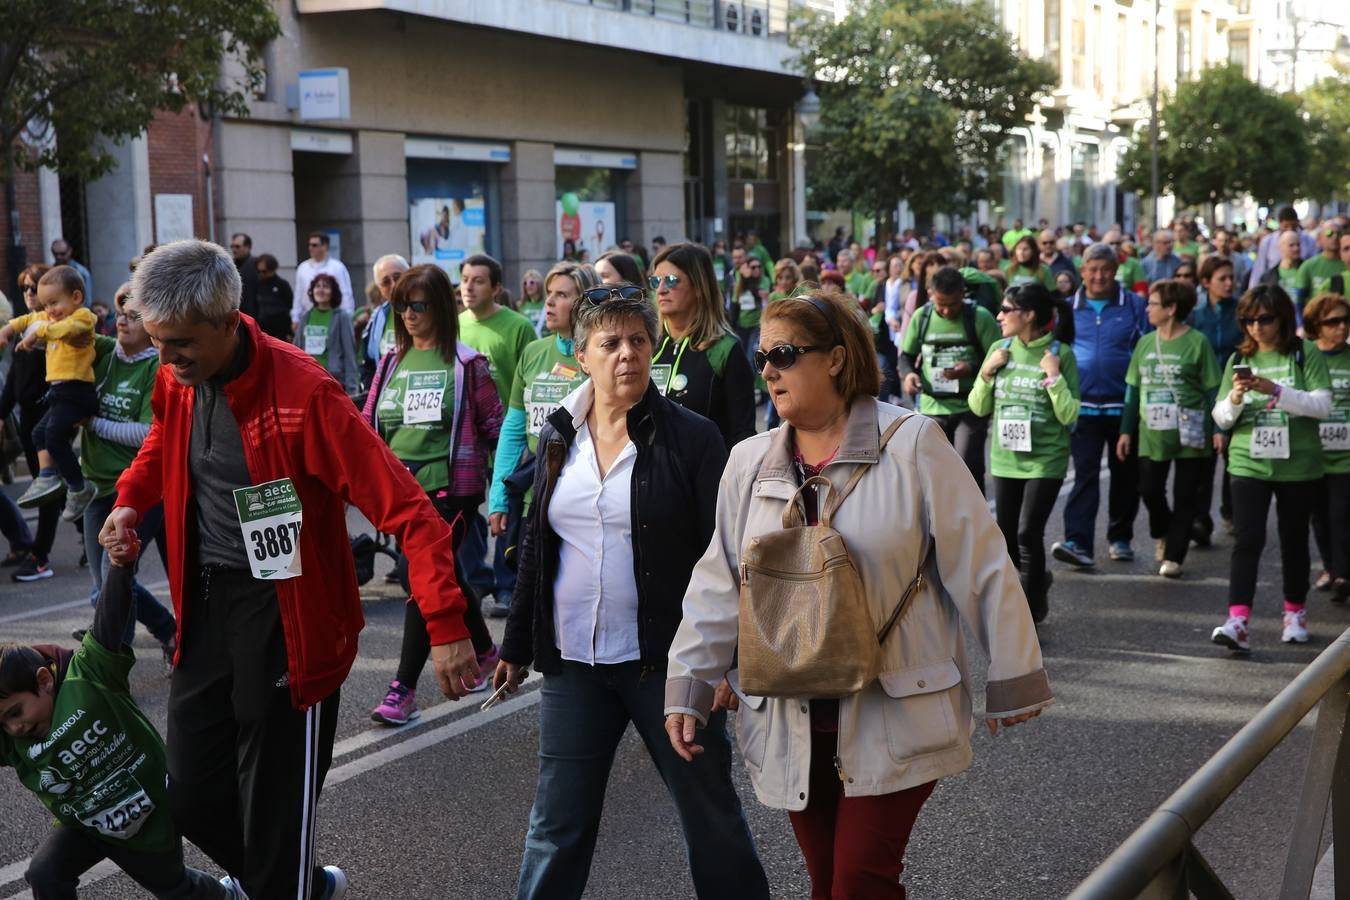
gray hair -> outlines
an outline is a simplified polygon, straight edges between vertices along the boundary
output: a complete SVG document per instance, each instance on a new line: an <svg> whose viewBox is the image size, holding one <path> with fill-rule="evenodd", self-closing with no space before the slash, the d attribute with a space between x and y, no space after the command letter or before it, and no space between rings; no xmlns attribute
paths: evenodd
<svg viewBox="0 0 1350 900"><path fill-rule="evenodd" d="M372 277L378 279L378 269L383 266L388 265L396 265L399 271L407 271L410 267L408 262L402 255L390 253L380 257L372 264Z"/></svg>
<svg viewBox="0 0 1350 900"><path fill-rule="evenodd" d="M1104 261L1108 262L1113 269L1118 267L1119 261L1115 249L1109 244L1102 242L1092 243L1082 254L1082 265L1086 266L1089 262Z"/></svg>
<svg viewBox="0 0 1350 900"><path fill-rule="evenodd" d="M241 292L241 279L230 254L217 244L199 240L183 240L159 246L141 260L132 278L132 295L141 302L143 319L152 323L171 322L206 321L214 325L222 325L230 314L238 311Z"/></svg>
<svg viewBox="0 0 1350 900"><path fill-rule="evenodd" d="M616 297L599 303L593 303L581 298L573 308L572 329L575 348L585 350L590 333L606 324L636 318L641 320L651 343L655 346L659 324L655 305L644 296L629 300Z"/></svg>

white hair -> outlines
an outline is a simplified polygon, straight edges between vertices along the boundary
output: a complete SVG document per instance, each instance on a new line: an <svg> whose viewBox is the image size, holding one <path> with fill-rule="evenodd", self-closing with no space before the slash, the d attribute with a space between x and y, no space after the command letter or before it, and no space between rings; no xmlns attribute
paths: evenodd
<svg viewBox="0 0 1350 900"><path fill-rule="evenodd" d="M132 277L132 295L141 302L142 317L149 322L181 322L203 320L218 325L239 308L241 280L230 254L217 244L199 240L184 240L161 245L142 258Z"/></svg>
<svg viewBox="0 0 1350 900"><path fill-rule="evenodd" d="M378 271L382 266L391 265L397 266L399 271L407 271L410 267L408 261L402 256L398 254L387 254L378 258L372 265L372 277L378 280Z"/></svg>

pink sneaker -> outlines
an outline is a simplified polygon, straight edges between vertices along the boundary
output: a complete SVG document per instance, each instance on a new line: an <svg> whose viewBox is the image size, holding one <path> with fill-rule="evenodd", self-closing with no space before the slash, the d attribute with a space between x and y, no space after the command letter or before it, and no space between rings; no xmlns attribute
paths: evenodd
<svg viewBox="0 0 1350 900"><path fill-rule="evenodd" d="M1246 653L1250 651L1250 647L1248 639L1248 624L1246 619L1238 616L1231 616L1224 625L1214 629L1212 636L1213 643L1226 647L1237 653Z"/></svg>
<svg viewBox="0 0 1350 900"><path fill-rule="evenodd" d="M476 659L480 670L480 678L470 692L480 692L489 688L500 657L499 653L500 649L495 643L486 654L477 655Z"/></svg>
<svg viewBox="0 0 1350 900"><path fill-rule="evenodd" d="M393 726L401 726L419 717L420 713L416 707L416 692L396 680L390 683L389 690L384 699L371 713L372 720L378 723Z"/></svg>

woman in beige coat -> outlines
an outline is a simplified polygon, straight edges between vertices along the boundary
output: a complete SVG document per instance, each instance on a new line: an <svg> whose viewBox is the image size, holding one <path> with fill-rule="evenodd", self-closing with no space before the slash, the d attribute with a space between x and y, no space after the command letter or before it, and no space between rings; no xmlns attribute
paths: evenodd
<svg viewBox="0 0 1350 900"><path fill-rule="evenodd" d="M736 445L720 482L714 535L685 593L684 618L670 650L666 730L676 751L687 760L700 752L696 731L715 708L715 687L726 676L738 698L737 737L758 797L768 806L787 810L812 879L812 898L904 898L902 856L917 814L938 780L970 766L973 700L961 622L972 628L990 658L983 712L991 731L1030 720L1053 700L1025 598L1001 533L964 465L935 423L923 418L904 423L881 452L879 433L898 417L915 415L874 400L880 377L868 327L853 307L833 295L816 292L773 304L765 311L757 363L785 425ZM921 588L882 648L881 676L862 691L839 700L755 697L740 692L736 669L741 548L752 538L781 528L785 505L807 478L820 473L839 489L858 466L871 466L833 518L861 575L873 623L884 623L917 573L931 542L935 549ZM802 493L807 523L817 522L814 491Z"/></svg>

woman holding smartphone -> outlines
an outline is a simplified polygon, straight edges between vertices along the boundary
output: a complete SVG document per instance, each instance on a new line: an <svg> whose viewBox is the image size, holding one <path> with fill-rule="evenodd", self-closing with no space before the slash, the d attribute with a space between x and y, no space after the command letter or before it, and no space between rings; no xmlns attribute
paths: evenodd
<svg viewBox="0 0 1350 900"><path fill-rule="evenodd" d="M1284 606L1282 641L1290 644L1308 641L1305 606L1310 566L1308 536L1310 513L1317 502L1324 466L1318 423L1332 412L1330 377L1325 359L1315 344L1298 338L1293 301L1280 286L1261 284L1242 295L1236 312L1245 336L1225 367L1212 417L1220 429L1231 430L1229 450L1235 535L1231 559L1228 620L1212 632L1212 641L1239 653L1250 652L1248 630L1271 497L1275 497L1281 556Z"/></svg>

